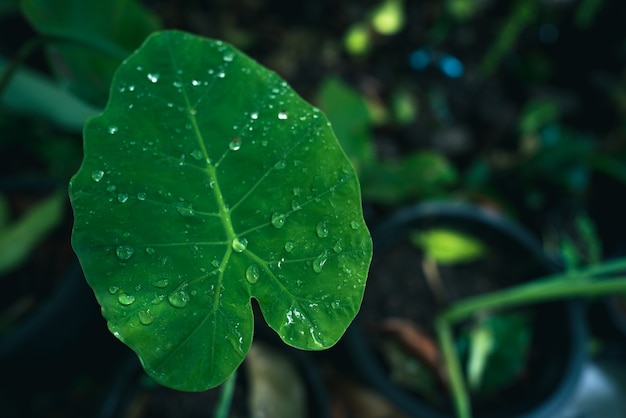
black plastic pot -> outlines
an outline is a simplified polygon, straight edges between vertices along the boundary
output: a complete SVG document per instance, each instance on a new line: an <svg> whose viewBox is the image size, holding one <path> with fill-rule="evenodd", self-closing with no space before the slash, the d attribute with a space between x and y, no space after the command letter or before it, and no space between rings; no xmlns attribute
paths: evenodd
<svg viewBox="0 0 626 418"><path fill-rule="evenodd" d="M475 417L511 418L552 418L564 406L573 393L585 361L585 344L586 332L582 305L575 301L541 303L533 308L540 320L534 322L533 337L533 350L540 355L530 358L528 368L532 373L525 385L515 386L500 395L495 401L485 402L477 401L472 403L472 409ZM539 243L527 232L515 224L494 213L466 204L446 202L435 202L421 204L401 211L378 227L373 233L374 249L374 260L393 250L393 246L407 237L409 231L447 228L477 237L486 245L523 259L525 274L521 281L531 280L556 271L558 266L545 256ZM343 341L354 368L363 380L383 394L399 408L412 417L429 418L449 418L454 416L451 405L444 407L434 406L416 393L395 385L390 379L387 369L378 352L370 345L362 319L366 305L349 329Z"/></svg>

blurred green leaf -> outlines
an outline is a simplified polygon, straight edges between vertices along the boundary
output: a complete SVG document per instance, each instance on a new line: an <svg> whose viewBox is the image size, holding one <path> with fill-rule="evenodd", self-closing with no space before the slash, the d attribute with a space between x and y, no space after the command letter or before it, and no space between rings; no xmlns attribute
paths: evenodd
<svg viewBox="0 0 626 418"><path fill-rule="evenodd" d="M0 18L5 16L19 12L19 4L20 0L0 0Z"/></svg>
<svg viewBox="0 0 626 418"><path fill-rule="evenodd" d="M416 231L411 234L411 242L418 247L423 249L427 257L437 263L447 265L473 261L485 255L485 247L479 240L473 237L454 230L444 229L434 229L426 231Z"/></svg>
<svg viewBox="0 0 626 418"><path fill-rule="evenodd" d="M444 156L436 152L426 151L412 154L407 157L397 161L382 161L363 167L363 171L360 177L363 199L388 204L396 204L419 198L431 198L438 197L445 193L457 180L457 171Z"/></svg>
<svg viewBox="0 0 626 418"><path fill-rule="evenodd" d="M16 268L28 258L32 251L62 219L64 206L66 198L64 193L57 193L47 199L34 207L22 216L19 220L0 229L0 274L6 273Z"/></svg>
<svg viewBox="0 0 626 418"><path fill-rule="evenodd" d="M467 341L467 357L466 370L468 374L468 380L471 390L481 395L487 395L495 393L506 388L515 382L523 372L527 365L528 359L528 353L532 337L532 316L527 312L517 311L486 316L463 331L461 338Z"/></svg>
<svg viewBox="0 0 626 418"><path fill-rule="evenodd" d="M521 113L519 121L519 130L524 134L532 134L537 133L540 129L553 122L557 121L561 112L560 108L556 102L549 100L540 99L538 100L532 100L526 103Z"/></svg>
<svg viewBox="0 0 626 418"><path fill-rule="evenodd" d="M327 78L321 86L318 95L318 106L325 112L344 151L359 174L365 167L371 165L375 160L375 153L371 136L371 124L370 115L365 102L357 92L337 78Z"/></svg>
<svg viewBox="0 0 626 418"><path fill-rule="evenodd" d="M71 0L21 0L22 10L36 30L53 41L48 47L51 63L59 76L75 94L92 103L101 105L105 103L113 73L122 60L141 44L146 36L160 27L158 20L139 3L133 0L101 0L93 1Z"/></svg>

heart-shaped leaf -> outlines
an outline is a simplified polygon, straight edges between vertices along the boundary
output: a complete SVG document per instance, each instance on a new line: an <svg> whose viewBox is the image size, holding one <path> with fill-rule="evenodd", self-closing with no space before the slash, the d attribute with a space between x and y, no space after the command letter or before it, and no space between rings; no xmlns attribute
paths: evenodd
<svg viewBox="0 0 626 418"><path fill-rule="evenodd" d="M180 32L168 31L152 35L141 48L123 63L115 75L108 105L101 116L91 119L86 126L84 164L69 184L75 216L73 244L111 331L139 355L147 372L159 382L182 390L199 390L218 385L236 369L250 348L254 324L250 299L257 298L266 322L290 345L304 349L324 349L336 343L360 308L371 252L371 240L362 216L359 185L353 168L342 151L324 115L293 92L282 79L229 45Z"/></svg>

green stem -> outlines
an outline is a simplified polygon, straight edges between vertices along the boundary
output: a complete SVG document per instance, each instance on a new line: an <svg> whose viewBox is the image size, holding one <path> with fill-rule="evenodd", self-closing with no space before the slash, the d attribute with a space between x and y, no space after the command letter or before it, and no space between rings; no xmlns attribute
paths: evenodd
<svg viewBox="0 0 626 418"><path fill-rule="evenodd" d="M471 407L468 393L465 384L461 367L460 360L458 356L450 323L445 318L439 317L436 322L436 330L443 357L444 363L446 366L456 413L457 418L471 418Z"/></svg>
<svg viewBox="0 0 626 418"><path fill-rule="evenodd" d="M237 374L235 370L223 384L221 390L220 398L214 414L214 418L227 418L229 414L233 397Z"/></svg>
<svg viewBox="0 0 626 418"><path fill-rule="evenodd" d="M453 323L468 317L478 311L511 308L538 302L576 297L588 297L597 296L620 292L626 292L626 276L622 276L604 280L600 280L587 277L575 279L568 275L564 275L558 279L550 280L540 280L459 301L441 314L442 318Z"/></svg>
<svg viewBox="0 0 626 418"><path fill-rule="evenodd" d="M21 46L17 53L0 74L0 97L1 97L5 89L15 72L31 54L43 45L43 39L39 37L30 40Z"/></svg>

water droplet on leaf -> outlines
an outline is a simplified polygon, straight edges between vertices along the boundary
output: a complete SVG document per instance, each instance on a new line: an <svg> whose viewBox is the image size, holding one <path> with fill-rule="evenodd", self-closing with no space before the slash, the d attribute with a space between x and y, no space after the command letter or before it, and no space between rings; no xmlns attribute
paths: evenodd
<svg viewBox="0 0 626 418"><path fill-rule="evenodd" d="M116 252L117 257L121 260L127 260L131 258L134 253L134 249L132 246L128 245L121 245L117 247Z"/></svg>
<svg viewBox="0 0 626 418"><path fill-rule="evenodd" d="M248 282L252 284L256 283L258 281L260 274L258 265L254 264L251 264L246 270L245 275Z"/></svg>
<svg viewBox="0 0 626 418"><path fill-rule="evenodd" d="M97 182L101 181L104 175L104 171L100 170L94 170L91 174L91 178L96 182Z"/></svg>
<svg viewBox="0 0 626 418"><path fill-rule="evenodd" d="M119 289L119 287L115 286L111 286L109 288L109 292L112 294L118 293L117 292Z"/></svg>
<svg viewBox="0 0 626 418"><path fill-rule="evenodd" d="M243 252L247 248L248 242L246 238L236 238L238 237L234 238L231 245L232 245L233 250L239 253Z"/></svg>
<svg viewBox="0 0 626 418"><path fill-rule="evenodd" d="M133 304L135 302L135 298L133 295L129 295L125 293L120 293L118 296L118 302L123 305L126 306Z"/></svg>
<svg viewBox="0 0 626 418"><path fill-rule="evenodd" d="M118 127L116 126L109 126L108 130L109 134L111 134L112 135L117 133L118 131Z"/></svg>
<svg viewBox="0 0 626 418"><path fill-rule="evenodd" d="M284 169L286 166L286 161L284 160L279 160L274 166L275 169L280 170Z"/></svg>
<svg viewBox="0 0 626 418"><path fill-rule="evenodd" d="M203 154L202 154L201 150L197 149L194 149L190 154L193 158L199 161L200 160L203 158Z"/></svg>
<svg viewBox="0 0 626 418"><path fill-rule="evenodd" d="M147 196L146 197L146 193L142 192L138 192L140 193L137 193L137 199L141 201L145 201Z"/></svg>
<svg viewBox="0 0 626 418"><path fill-rule="evenodd" d="M287 241L284 246L285 251L289 253L293 251L294 247L294 243L291 241Z"/></svg>
<svg viewBox="0 0 626 418"><path fill-rule="evenodd" d="M282 228L284 225L286 220L286 216L285 214L277 213L276 212L272 214L271 221L272 226L273 226L278 229Z"/></svg>
<svg viewBox="0 0 626 418"><path fill-rule="evenodd" d="M337 241L333 247L333 251L336 253L339 253L343 251L343 245L340 239L339 241Z"/></svg>
<svg viewBox="0 0 626 418"><path fill-rule="evenodd" d="M149 309L145 309L138 312L138 317L141 324L145 325L149 325L153 323L154 322L154 318Z"/></svg>
<svg viewBox="0 0 626 418"><path fill-rule="evenodd" d="M327 253L328 252L324 251L315 259L314 259L312 264L314 272L319 273L321 273L324 266L327 260Z"/></svg>
<svg viewBox="0 0 626 418"><path fill-rule="evenodd" d="M153 247L146 247L145 252L149 255L154 255L156 251L155 250Z"/></svg>
<svg viewBox="0 0 626 418"><path fill-rule="evenodd" d="M235 137L230 141L229 146L230 150L235 151L239 150L241 147L242 140L238 137Z"/></svg>
<svg viewBox="0 0 626 418"><path fill-rule="evenodd" d="M128 195L125 193L122 193L118 194L118 201L121 203L125 203L128 199Z"/></svg>
<svg viewBox="0 0 626 418"><path fill-rule="evenodd" d="M350 225L353 230L355 230L359 229L359 222L357 221L351 221L351 224Z"/></svg>
<svg viewBox="0 0 626 418"><path fill-rule="evenodd" d="M162 278L164 279L160 279L153 282L153 286L157 287L158 288L164 288L168 286L169 282L170 281L166 278Z"/></svg>
<svg viewBox="0 0 626 418"><path fill-rule="evenodd" d="M327 237L329 234L329 230L327 221L323 221L319 223L318 224L316 228L316 233L318 237L323 238Z"/></svg>
<svg viewBox="0 0 626 418"><path fill-rule="evenodd" d="M180 204L176 206L176 209L179 214L184 217L192 217L196 214L191 204L186 205L184 204Z"/></svg>
<svg viewBox="0 0 626 418"><path fill-rule="evenodd" d="M159 79L159 74L157 73L149 73L148 75L147 73L147 77L152 83L156 83Z"/></svg>
<svg viewBox="0 0 626 418"><path fill-rule="evenodd" d="M278 118L282 120L286 120L288 117L287 112L285 111L280 111L278 114Z"/></svg>
<svg viewBox="0 0 626 418"><path fill-rule="evenodd" d="M182 308L186 306L189 301L189 296L186 291L182 290L179 290L172 293L168 296L168 300L171 305L178 308Z"/></svg>

